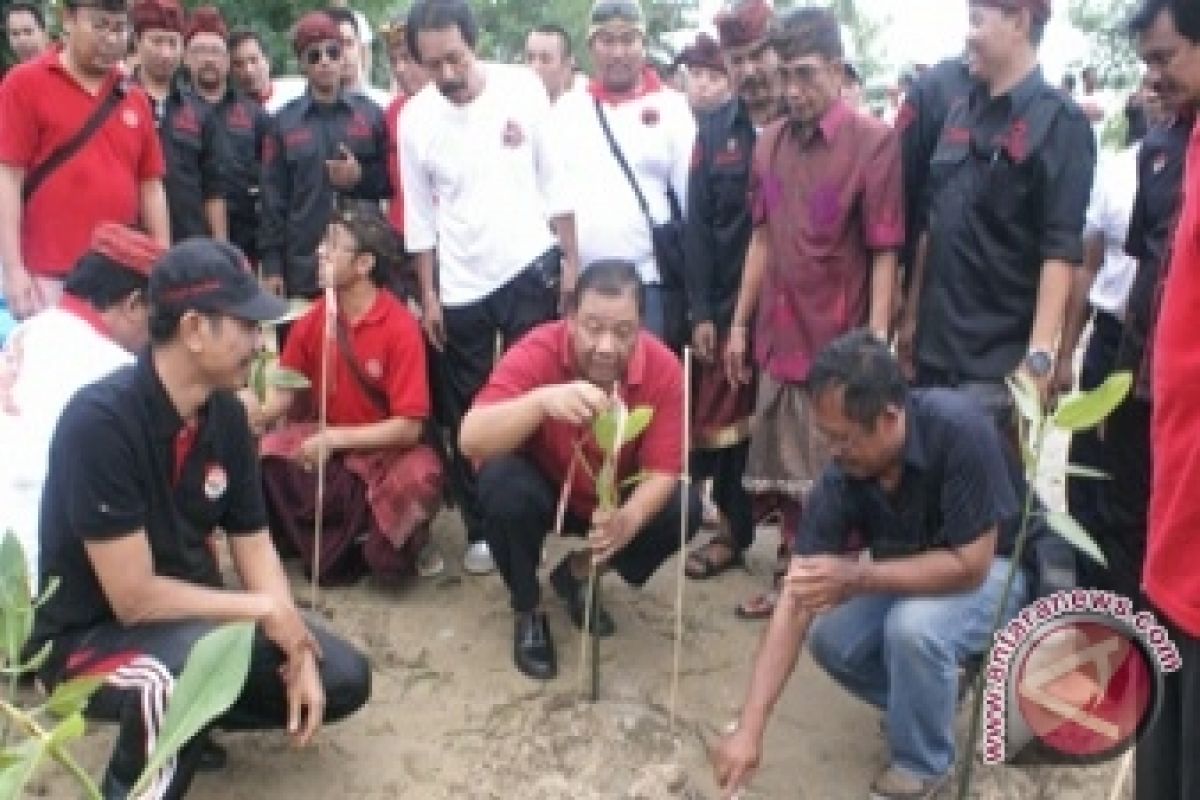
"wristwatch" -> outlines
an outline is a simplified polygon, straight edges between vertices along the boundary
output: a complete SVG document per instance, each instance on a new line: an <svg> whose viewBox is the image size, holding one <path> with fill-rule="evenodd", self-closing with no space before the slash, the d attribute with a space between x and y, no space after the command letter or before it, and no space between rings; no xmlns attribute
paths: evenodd
<svg viewBox="0 0 1200 800"><path fill-rule="evenodd" d="M1039 379L1049 376L1054 366L1054 359L1053 354L1048 350L1035 348L1029 350L1024 361L1024 365L1027 372L1034 378Z"/></svg>

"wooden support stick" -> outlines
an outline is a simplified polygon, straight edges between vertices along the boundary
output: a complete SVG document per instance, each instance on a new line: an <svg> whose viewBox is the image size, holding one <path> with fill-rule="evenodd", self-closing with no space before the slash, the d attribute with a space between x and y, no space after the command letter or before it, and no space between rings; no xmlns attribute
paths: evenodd
<svg viewBox="0 0 1200 800"><path fill-rule="evenodd" d="M675 618L675 638L670 693L669 714L670 728L673 734L676 726L678 692L680 679L683 632L683 617L684 589L686 580L687 536L689 521L691 478L690 467L691 404L690 400L692 371L692 349L685 346L683 353L683 412L680 532L680 547L678 557Z"/></svg>
<svg viewBox="0 0 1200 800"><path fill-rule="evenodd" d="M311 587L311 606L314 611L318 609L323 530L323 517L325 502L327 449L329 368L331 341L335 333L334 327L337 323L336 292L331 288L326 288L325 293L326 306L321 349L321 360L318 408L318 449L317 482L314 527L314 544Z"/></svg>

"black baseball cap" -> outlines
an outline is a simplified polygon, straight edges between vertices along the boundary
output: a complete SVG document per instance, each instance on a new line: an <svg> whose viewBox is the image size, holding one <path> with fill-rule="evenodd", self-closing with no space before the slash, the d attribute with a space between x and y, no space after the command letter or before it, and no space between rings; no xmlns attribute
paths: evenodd
<svg viewBox="0 0 1200 800"><path fill-rule="evenodd" d="M222 315L248 321L269 322L282 318L288 311L287 302L263 290L241 251L232 245L210 239L192 238L174 246L159 260L150 277L148 291L149 303L154 310L168 309L182 313L189 310Z"/></svg>

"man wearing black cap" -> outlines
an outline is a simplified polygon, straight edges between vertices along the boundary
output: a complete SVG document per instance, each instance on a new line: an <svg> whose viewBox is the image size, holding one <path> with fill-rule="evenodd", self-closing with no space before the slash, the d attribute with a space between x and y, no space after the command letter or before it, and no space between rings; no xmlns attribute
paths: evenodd
<svg viewBox="0 0 1200 800"><path fill-rule="evenodd" d="M749 422L754 409L755 383L729 384L719 358L727 339L753 229L749 197L751 164L759 131L783 114L777 57L766 36L774 13L764 0L747 0L715 18L723 57L729 67L738 96L700 121L690 177L685 232L688 301L693 328L692 342L698 362L698 380L694 402L693 476L712 479L714 500L722 516L720 533L688 558L688 576L699 580L717 575L740 563L754 536L751 500L742 482L749 445ZM762 605L757 599L745 607Z"/></svg>
<svg viewBox="0 0 1200 800"><path fill-rule="evenodd" d="M156 265L149 284L151 349L136 363L80 391L67 406L54 436L40 522L41 578L62 577L61 589L36 614L32 647L53 641L52 655L39 674L49 686L86 675L106 679L89 706L90 715L120 722L116 745L101 787L106 798L125 798L146 764L148 743L155 741L172 688L194 643L218 623L247 620L258 625L248 680L239 699L216 724L224 730L286 728L296 745L308 744L323 722L338 720L361 707L369 695L370 675L365 659L344 642L307 624L296 608L269 534L255 451L245 412L234 392L244 385L259 341L259 324L281 316L287 305L262 291L235 247L200 238L177 245ZM154 776L151 796L182 797L192 780L201 748L198 738L190 742ZM224 590L209 538L216 529L224 531L242 589Z"/></svg>

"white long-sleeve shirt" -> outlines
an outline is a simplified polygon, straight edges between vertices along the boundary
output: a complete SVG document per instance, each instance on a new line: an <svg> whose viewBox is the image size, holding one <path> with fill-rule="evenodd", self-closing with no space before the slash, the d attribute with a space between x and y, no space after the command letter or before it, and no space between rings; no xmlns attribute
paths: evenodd
<svg viewBox="0 0 1200 800"><path fill-rule="evenodd" d="M596 114L593 93L585 91L563 94L554 109L554 132L564 157L574 194L575 219L582 269L600 259L621 259L635 263L644 282L652 285L662 281L654 259L650 230L629 182L613 154ZM671 186L682 210L686 212L687 184L696 136L695 120L684 95L663 87L615 104L603 103L604 112L615 137L640 186L655 224L662 224L671 218L666 189Z"/></svg>
<svg viewBox="0 0 1200 800"><path fill-rule="evenodd" d="M542 83L525 67L484 63L485 83L481 94L463 107L450 103L432 83L411 99L400 118L399 154L405 206L406 248L413 254L437 249L441 303L450 308L477 302L502 287L555 244L548 219L572 212L571 195L565 190L558 156L547 133L551 106Z"/></svg>
<svg viewBox="0 0 1200 800"><path fill-rule="evenodd" d="M1125 245L1137 188L1137 158L1140 147L1134 146L1102 158L1098 167L1086 219L1085 235L1099 234L1103 236L1105 248L1104 260L1090 292L1089 299L1093 306L1120 318L1124 316L1127 302L1137 271L1137 261L1125 253Z"/></svg>

